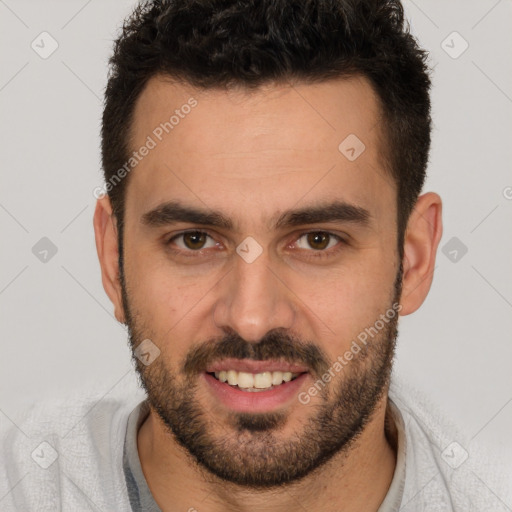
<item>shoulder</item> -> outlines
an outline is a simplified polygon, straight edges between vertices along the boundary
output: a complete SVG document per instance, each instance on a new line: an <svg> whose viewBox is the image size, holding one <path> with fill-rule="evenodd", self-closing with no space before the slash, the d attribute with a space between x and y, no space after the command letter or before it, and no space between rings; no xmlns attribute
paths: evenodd
<svg viewBox="0 0 512 512"><path fill-rule="evenodd" d="M1 511L33 510L44 511L57 510L63 507L68 510L111 509L112 503L119 503L125 493L122 475L122 449L129 414L143 398L141 394L112 397L98 390L77 390L59 399L48 399L41 403L33 404L17 415L14 421L0 413L0 507Z"/></svg>
<svg viewBox="0 0 512 512"><path fill-rule="evenodd" d="M405 435L406 455L405 484L401 512L434 510L452 512L461 512L490 510L494 512L509 511L512 504L512 466L499 461L471 440L467 433L454 423L420 391L394 376L389 391L389 398L398 408L402 416Z"/></svg>

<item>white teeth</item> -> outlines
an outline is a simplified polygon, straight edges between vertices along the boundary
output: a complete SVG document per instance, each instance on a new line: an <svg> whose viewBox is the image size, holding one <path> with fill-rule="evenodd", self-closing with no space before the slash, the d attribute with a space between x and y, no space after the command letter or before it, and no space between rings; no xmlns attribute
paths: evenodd
<svg viewBox="0 0 512 512"><path fill-rule="evenodd" d="M274 385L278 385L282 383L283 381L283 372L279 371L274 371L276 372L272 372L272 384Z"/></svg>
<svg viewBox="0 0 512 512"><path fill-rule="evenodd" d="M250 388L254 387L254 377L252 373L240 372L238 372L238 386L241 388Z"/></svg>
<svg viewBox="0 0 512 512"><path fill-rule="evenodd" d="M272 373L270 372L265 372L263 373L259 373L255 375L254 376L254 387L260 389L264 388L268 388L272 386Z"/></svg>
<svg viewBox="0 0 512 512"><path fill-rule="evenodd" d="M222 382L226 382L233 386L237 386L242 389L247 391L256 390L270 389L274 386L278 386L284 382L288 382L299 375L299 373L276 371L273 372L267 371L255 374L247 372L238 372L234 370L222 370L214 373L216 378Z"/></svg>
<svg viewBox="0 0 512 512"><path fill-rule="evenodd" d="M227 370L227 382L231 385L237 385L238 383L238 372L237 372L233 370L229 370L228 372Z"/></svg>

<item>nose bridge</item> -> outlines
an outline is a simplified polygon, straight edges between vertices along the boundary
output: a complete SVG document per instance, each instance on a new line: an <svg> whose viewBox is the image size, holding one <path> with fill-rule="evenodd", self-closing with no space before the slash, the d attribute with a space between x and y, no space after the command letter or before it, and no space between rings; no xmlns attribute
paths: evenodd
<svg viewBox="0 0 512 512"><path fill-rule="evenodd" d="M276 328L282 328L289 329L293 324L295 316L295 310L288 290L276 276L269 263L268 256L264 253L251 262L246 261L243 257L236 257L233 270L228 275L214 309L214 321L217 327L233 329L248 342L257 342L269 331Z"/></svg>

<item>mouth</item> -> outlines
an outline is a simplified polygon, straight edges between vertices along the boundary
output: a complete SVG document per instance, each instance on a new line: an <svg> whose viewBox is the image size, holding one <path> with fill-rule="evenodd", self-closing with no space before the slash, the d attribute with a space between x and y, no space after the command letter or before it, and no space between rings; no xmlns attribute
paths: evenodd
<svg viewBox="0 0 512 512"><path fill-rule="evenodd" d="M303 373L286 371L266 371L254 374L254 373L231 370L223 370L209 373L214 378L221 382L237 388L241 391L246 392L263 392L277 388L285 383L290 382L298 378Z"/></svg>
<svg viewBox="0 0 512 512"><path fill-rule="evenodd" d="M290 405L296 397L309 375L307 368L278 361L260 361L238 360L233 359L214 364L207 368L203 375L205 383L215 402L220 403L230 411L247 412L269 412L279 407L284 407Z"/></svg>

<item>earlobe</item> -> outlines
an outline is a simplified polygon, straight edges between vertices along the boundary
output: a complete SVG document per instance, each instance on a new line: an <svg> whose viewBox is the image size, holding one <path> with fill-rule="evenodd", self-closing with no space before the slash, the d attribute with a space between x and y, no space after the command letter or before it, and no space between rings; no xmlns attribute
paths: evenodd
<svg viewBox="0 0 512 512"><path fill-rule="evenodd" d="M122 301L121 285L119 277L119 257L116 220L113 213L109 197L105 196L97 201L93 222L94 226L96 247L101 269L103 287L113 304L116 319L121 323L125 323L125 316Z"/></svg>
<svg viewBox="0 0 512 512"><path fill-rule="evenodd" d="M438 194L430 192L420 196L409 219L404 241L404 250L403 267L404 271L401 301L402 306L401 315L407 315L417 310L426 299L432 283L437 250L442 234L442 201Z"/></svg>

